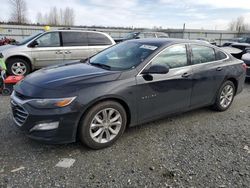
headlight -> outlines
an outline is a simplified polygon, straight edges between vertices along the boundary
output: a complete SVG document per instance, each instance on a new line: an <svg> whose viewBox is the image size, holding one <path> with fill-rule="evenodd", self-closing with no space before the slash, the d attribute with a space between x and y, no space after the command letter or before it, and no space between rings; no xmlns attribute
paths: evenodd
<svg viewBox="0 0 250 188"><path fill-rule="evenodd" d="M34 107L37 108L52 108L65 107L69 105L74 101L76 97L70 97L68 98L49 99L34 99L29 101L28 104L29 104Z"/></svg>

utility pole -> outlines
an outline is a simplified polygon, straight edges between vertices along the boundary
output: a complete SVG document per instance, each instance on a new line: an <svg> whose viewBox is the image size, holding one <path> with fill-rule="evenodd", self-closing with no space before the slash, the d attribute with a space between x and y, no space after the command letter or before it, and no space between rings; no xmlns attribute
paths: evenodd
<svg viewBox="0 0 250 188"><path fill-rule="evenodd" d="M182 38L184 39L185 31L185 22L183 25L183 34Z"/></svg>

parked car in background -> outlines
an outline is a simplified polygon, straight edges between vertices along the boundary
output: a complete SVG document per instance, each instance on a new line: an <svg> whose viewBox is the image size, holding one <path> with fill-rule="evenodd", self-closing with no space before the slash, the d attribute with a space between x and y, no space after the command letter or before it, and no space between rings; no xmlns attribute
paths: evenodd
<svg viewBox="0 0 250 188"><path fill-rule="evenodd" d="M241 50L241 52L237 54L232 55L238 59L241 59L243 54L248 53L246 52L250 50L250 44L246 43L234 43L229 46L228 47L236 48L237 49Z"/></svg>
<svg viewBox="0 0 250 188"><path fill-rule="evenodd" d="M242 37L240 38L234 38L229 40L222 45L223 46L229 46L233 44L234 43L246 43L250 44L250 37Z"/></svg>
<svg viewBox="0 0 250 188"><path fill-rule="evenodd" d="M115 44L114 40L107 34L105 33L93 31L67 30L54 30L56 31L42 32L38 33L29 37L18 43L10 45L7 45L0 47L0 52L4 57L7 66L7 70L9 74L16 75L25 75L29 74L32 70L37 69L51 65L58 64L65 62L74 61L82 59L87 58L97 53L102 50Z"/></svg>
<svg viewBox="0 0 250 188"><path fill-rule="evenodd" d="M15 39L9 38L2 36L0 36L0 46L4 45L11 44L15 43L17 41Z"/></svg>
<svg viewBox="0 0 250 188"><path fill-rule="evenodd" d="M196 40L204 41L212 45L216 45L216 41L212 39L204 38L197 38Z"/></svg>
<svg viewBox="0 0 250 188"><path fill-rule="evenodd" d="M248 80L250 77L250 49L248 52L242 55L242 59L246 65L247 66L246 77Z"/></svg>
<svg viewBox="0 0 250 188"><path fill-rule="evenodd" d="M169 38L168 34L161 32L130 32L128 35L121 39L115 39L115 42L120 42L133 39L137 39L150 38Z"/></svg>
<svg viewBox="0 0 250 188"><path fill-rule="evenodd" d="M246 68L243 62L234 58L217 47L200 42L174 39L140 39L125 41L109 48L95 55L83 62L68 63L39 70L27 76L23 81L16 85L15 90L12 94L11 101L14 123L31 138L52 143L64 143L73 142L79 137L82 142L91 148L98 149L110 146L122 135L126 127L144 123L153 120L164 117L171 114L178 113L206 106L210 106L219 111L226 111L233 102L234 96L243 90Z"/></svg>

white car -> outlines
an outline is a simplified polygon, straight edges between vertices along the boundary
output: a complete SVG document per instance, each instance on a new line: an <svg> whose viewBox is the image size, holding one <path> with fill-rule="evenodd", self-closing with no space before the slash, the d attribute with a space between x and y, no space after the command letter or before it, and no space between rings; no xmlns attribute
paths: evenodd
<svg viewBox="0 0 250 188"><path fill-rule="evenodd" d="M68 30L54 30L56 31L42 32L38 33L29 37L18 43L11 45L0 46L0 52L3 56L6 63L8 73L14 75L25 75L29 74L32 70L37 69L51 65L59 64L65 62L71 61L75 61L87 58L115 44L114 40L107 34L105 33L94 31Z"/></svg>

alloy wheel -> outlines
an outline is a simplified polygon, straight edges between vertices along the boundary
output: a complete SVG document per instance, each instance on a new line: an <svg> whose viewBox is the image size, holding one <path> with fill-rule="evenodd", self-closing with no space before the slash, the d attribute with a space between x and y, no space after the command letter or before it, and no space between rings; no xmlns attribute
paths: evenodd
<svg viewBox="0 0 250 188"><path fill-rule="evenodd" d="M94 117L91 122L90 129L90 135L93 140L98 143L107 143L114 139L117 136L121 129L122 123L122 117L120 113L116 110L112 108L105 108L97 113Z"/></svg>
<svg viewBox="0 0 250 188"><path fill-rule="evenodd" d="M231 103L233 99L234 93L234 88L230 85L226 85L222 90L220 97L220 104L223 108L227 108Z"/></svg>
<svg viewBox="0 0 250 188"><path fill-rule="evenodd" d="M26 65L22 62L17 62L13 63L13 65L11 66L11 70L14 75L24 75L25 74L27 70Z"/></svg>

